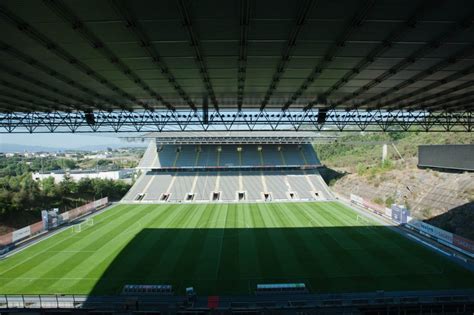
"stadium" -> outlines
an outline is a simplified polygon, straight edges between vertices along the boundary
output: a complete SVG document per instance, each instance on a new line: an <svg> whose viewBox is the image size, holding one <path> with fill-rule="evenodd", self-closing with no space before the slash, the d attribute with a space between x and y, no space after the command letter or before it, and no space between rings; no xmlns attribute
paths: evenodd
<svg viewBox="0 0 474 315"><path fill-rule="evenodd" d="M467 192L474 169L472 82L474 59L473 7L470 1L249 1L71 1L49 0L28 2L8 0L0 2L0 128L4 139L13 134L119 134L125 142L147 144L135 170L136 178L127 192L117 202L105 195L67 211L41 211L42 220L0 236L0 313L17 313L235 313L442 313L465 314L474 312L474 241L412 216L406 206L386 201L382 206L353 190L342 193L329 184L326 168L315 144L325 143L336 148L340 133L361 134L455 133L467 134L467 145L420 147L418 167L465 172ZM409 190L409 177L401 183Z"/></svg>
<svg viewBox="0 0 474 315"><path fill-rule="evenodd" d="M125 201L207 201L277 201L300 200L330 200L330 194L317 170L321 165L310 143L314 137L310 134L305 138L303 133L298 133L298 139L293 138L292 133L286 134L275 133L261 134L259 132L230 134L223 132L197 138L195 134L180 133L177 140L170 134L157 134L155 140L151 141L138 168L143 169L144 175L125 197ZM242 141L247 141L252 144L246 144ZM154 135L145 135L146 138ZM207 144L213 142L219 144Z"/></svg>

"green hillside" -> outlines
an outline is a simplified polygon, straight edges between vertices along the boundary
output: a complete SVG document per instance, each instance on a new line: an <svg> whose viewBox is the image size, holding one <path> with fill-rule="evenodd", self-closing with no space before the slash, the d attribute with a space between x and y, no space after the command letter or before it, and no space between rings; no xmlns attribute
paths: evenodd
<svg viewBox="0 0 474 315"><path fill-rule="evenodd" d="M357 165L374 166L378 166L381 160L383 143L394 143L404 159L417 158L418 145L423 144L465 144L474 143L474 138L472 133L435 132L428 133L424 132L392 132L390 133L355 133L345 134L339 138L337 142L328 144L316 144L315 148L321 161L325 164L330 167L350 168L355 169ZM400 159L393 147L389 147L389 158L395 161Z"/></svg>

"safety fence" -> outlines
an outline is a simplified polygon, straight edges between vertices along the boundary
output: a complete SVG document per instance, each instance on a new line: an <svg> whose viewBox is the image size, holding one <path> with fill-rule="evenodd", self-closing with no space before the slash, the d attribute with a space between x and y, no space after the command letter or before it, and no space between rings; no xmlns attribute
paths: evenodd
<svg viewBox="0 0 474 315"><path fill-rule="evenodd" d="M437 314L443 306L454 305L463 306L453 313L471 314L473 310L474 294L473 290L443 290L441 291L386 291L347 293L290 294L286 295L277 294L238 296L219 296L219 310L241 309L241 311L250 310L256 311L273 310L283 314L287 310L305 308L321 310L335 308L341 311L341 307L352 310L351 307L359 308L384 306L383 313L387 311L386 307L395 307L394 313L406 313L399 307L410 306L410 313L414 313L413 306L424 305L422 310L416 309L416 313L430 313L429 305L437 305ZM19 295L0 295L0 310L23 309L73 309L92 310L96 315L98 310L105 310L109 313L114 311L123 312L127 310L146 311L169 313L176 313L185 309L203 312L205 310L209 311L209 296L197 296L193 299L191 305L187 296L171 295L158 295L154 296L136 295L132 299L128 296L120 295L98 296L74 295ZM469 309L463 307L471 305Z"/></svg>
<svg viewBox="0 0 474 315"><path fill-rule="evenodd" d="M0 236L0 255L4 254L14 248L17 243L24 240L36 235L49 229L45 225L45 221L39 221L28 226L21 228L9 233ZM108 204L108 197L106 197L101 199L91 202L77 208L70 210L59 215L62 219L60 224L64 224L74 220L81 216L94 211Z"/></svg>
<svg viewBox="0 0 474 315"><path fill-rule="evenodd" d="M421 234L435 240L444 245L463 253L472 258L474 258L474 242L470 240L450 232L444 230L419 220L415 219L404 213L396 207L389 208L378 205L366 200L358 195L351 194L350 199L351 203L353 203L363 207L375 213L398 223L404 223L406 227L416 231Z"/></svg>
<svg viewBox="0 0 474 315"><path fill-rule="evenodd" d="M359 196L352 194L351 193L350 198L351 202L354 203L380 215L385 216L389 218L391 218L391 209L379 205L365 199Z"/></svg>

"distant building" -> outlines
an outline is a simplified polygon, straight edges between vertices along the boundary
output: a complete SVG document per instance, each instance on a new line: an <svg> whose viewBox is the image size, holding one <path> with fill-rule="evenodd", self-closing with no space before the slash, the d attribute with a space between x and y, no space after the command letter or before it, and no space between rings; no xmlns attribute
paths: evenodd
<svg viewBox="0 0 474 315"><path fill-rule="evenodd" d="M54 178L55 182L62 182L67 174L73 181L78 181L84 178L88 178L93 179L93 178L108 179L116 180L131 177L134 172L134 169L122 169L124 170L110 171L98 171L88 170L83 171L81 170L74 170L66 172L62 171L56 171L48 173L41 173L37 172L32 174L32 178L35 180L42 180L50 177Z"/></svg>
<svg viewBox="0 0 474 315"><path fill-rule="evenodd" d="M112 154L107 152L108 153L100 153L88 155L85 156L85 158L94 159L104 159L111 158L112 156Z"/></svg>

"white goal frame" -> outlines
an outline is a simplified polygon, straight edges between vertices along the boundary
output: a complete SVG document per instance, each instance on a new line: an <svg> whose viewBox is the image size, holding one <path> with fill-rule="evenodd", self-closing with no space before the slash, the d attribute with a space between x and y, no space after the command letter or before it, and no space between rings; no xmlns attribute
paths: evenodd
<svg viewBox="0 0 474 315"><path fill-rule="evenodd" d="M93 226L94 225L94 221L92 217L90 218L88 218L84 221L79 223L72 226L72 231L73 233L77 233L82 232L82 230Z"/></svg>

